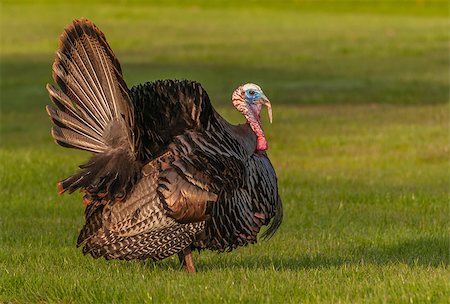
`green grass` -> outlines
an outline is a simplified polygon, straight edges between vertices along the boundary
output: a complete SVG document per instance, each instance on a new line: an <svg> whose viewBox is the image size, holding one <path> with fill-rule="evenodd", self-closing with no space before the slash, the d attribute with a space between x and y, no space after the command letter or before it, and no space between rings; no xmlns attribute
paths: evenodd
<svg viewBox="0 0 450 304"><path fill-rule="evenodd" d="M116 5L88 3L69 5L41 1L37 4L16 4L5 1L1 8L1 48L0 247L0 302L27 303L45 302L58 303L228 302L357 303L446 303L449 294L448 271L449 253L448 224L449 174L448 43L447 2L407 1L395 6L387 1L334 4L302 1L277 2L265 0L263 6L251 1L247 10L237 0L224 3L197 1L181 5L176 3L145 5L136 1ZM285 210L285 221L272 240L225 254L206 252L194 255L199 273L191 275L180 272L176 257L157 263L92 260L74 247L83 220L80 194L57 196L55 182L73 172L88 155L53 145L44 106L49 102L44 87L50 80L50 70L60 31L72 18L89 17L102 28L120 59L129 85L158 78L190 78L203 83L219 111L230 121L243 121L229 103L230 94L238 84L251 81L261 84L274 105L274 124L269 126L264 117L269 144L269 154L277 171Z"/></svg>

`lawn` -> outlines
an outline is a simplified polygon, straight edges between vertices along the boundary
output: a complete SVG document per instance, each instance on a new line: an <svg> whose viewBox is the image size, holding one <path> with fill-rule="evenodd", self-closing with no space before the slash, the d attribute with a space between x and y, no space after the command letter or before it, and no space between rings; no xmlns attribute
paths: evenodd
<svg viewBox="0 0 450 304"><path fill-rule="evenodd" d="M242 3L198 0L186 4L158 1L146 5L138 1L111 5L104 2L86 1L70 5L39 0L33 4L2 1L1 24L0 271L0 302L25 303L177 303L181 302L348 303L447 303L449 294L449 204L448 22L446 2L404 1L395 5L387 1L337 2L269 1ZM284 222L272 240L225 254L206 252L194 255L199 273L189 275L180 271L176 256L158 263L93 260L74 247L83 221L81 194L57 196L55 182L72 173L89 155L55 146L50 135L50 124L43 107L49 103L44 84L51 81L51 66L61 31L73 18L89 17L103 30L121 62L127 82L130 86L149 80L164 78L185 78L198 80L204 85L219 112L235 123L243 121L229 102L231 92L241 83L254 82L261 85L274 107L274 125L263 118L269 142L269 155L276 169L285 209Z"/></svg>

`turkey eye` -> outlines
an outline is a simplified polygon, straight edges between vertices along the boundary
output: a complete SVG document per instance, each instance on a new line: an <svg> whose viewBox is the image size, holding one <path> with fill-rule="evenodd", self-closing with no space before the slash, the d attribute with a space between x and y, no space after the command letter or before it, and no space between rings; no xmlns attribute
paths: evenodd
<svg viewBox="0 0 450 304"><path fill-rule="evenodd" d="M256 93L252 90L250 91L249 92L250 95L254 95Z"/></svg>

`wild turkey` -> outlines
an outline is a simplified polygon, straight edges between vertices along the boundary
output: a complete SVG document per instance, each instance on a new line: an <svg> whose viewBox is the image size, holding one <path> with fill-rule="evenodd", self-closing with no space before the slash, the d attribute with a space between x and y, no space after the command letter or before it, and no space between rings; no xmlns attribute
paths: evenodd
<svg viewBox="0 0 450 304"><path fill-rule="evenodd" d="M263 105L268 107L269 116L272 121L271 105L259 86L252 84L240 85L232 95L232 103L247 119L247 124L233 125L224 120L213 108L207 94L200 84L193 81L160 80L139 85L129 89L124 81L119 63L101 31L90 20L76 20L66 28L62 35L53 68L53 78L60 90L49 84L47 88L50 98L57 107L47 106L47 112L53 122L52 135L58 145L94 152L89 161L81 166L78 172L58 183L59 194L79 189L84 193L85 213L85 224L78 237L77 246L83 246L83 254L110 259L147 259L160 260L177 253L184 268L189 271L195 271L191 250L209 249L221 252L256 242L261 226L271 223L263 236L271 237L282 222L282 205L278 191L276 174L266 153L268 147L259 116Z"/></svg>

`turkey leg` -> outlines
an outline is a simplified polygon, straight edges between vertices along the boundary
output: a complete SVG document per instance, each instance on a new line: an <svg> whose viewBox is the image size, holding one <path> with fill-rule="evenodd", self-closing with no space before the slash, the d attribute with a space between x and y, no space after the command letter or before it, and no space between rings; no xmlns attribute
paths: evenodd
<svg viewBox="0 0 450 304"><path fill-rule="evenodd" d="M178 255L180 262L181 266L183 269L183 270L188 272L189 273L195 273L196 271L193 258L192 252L190 248L188 247L178 253Z"/></svg>

